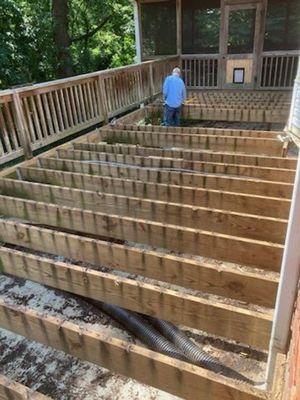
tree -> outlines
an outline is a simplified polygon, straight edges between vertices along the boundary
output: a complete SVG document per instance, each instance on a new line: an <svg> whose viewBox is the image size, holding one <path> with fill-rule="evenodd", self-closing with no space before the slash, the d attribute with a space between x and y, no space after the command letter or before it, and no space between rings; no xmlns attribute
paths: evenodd
<svg viewBox="0 0 300 400"><path fill-rule="evenodd" d="M27 0L0 0L0 88L5 88L16 85L46 81L61 77L124 65L133 62L135 53L134 48L133 10L130 0Z"/></svg>
<svg viewBox="0 0 300 400"><path fill-rule="evenodd" d="M70 55L70 42L71 42L69 34L69 0L52 0L53 29L54 35L54 42L55 42L58 60L57 69L57 77L59 78L68 77L73 75L72 61Z"/></svg>

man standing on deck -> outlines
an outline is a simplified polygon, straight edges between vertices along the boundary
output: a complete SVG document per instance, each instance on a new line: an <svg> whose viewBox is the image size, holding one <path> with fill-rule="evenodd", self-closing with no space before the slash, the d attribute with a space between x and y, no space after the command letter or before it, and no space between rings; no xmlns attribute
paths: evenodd
<svg viewBox="0 0 300 400"><path fill-rule="evenodd" d="M172 75L168 76L165 80L163 87L163 97L165 105L164 112L164 126L180 126L180 115L181 107L183 103L186 99L186 90L185 85L181 77L181 73L180 68L177 67L173 69Z"/></svg>

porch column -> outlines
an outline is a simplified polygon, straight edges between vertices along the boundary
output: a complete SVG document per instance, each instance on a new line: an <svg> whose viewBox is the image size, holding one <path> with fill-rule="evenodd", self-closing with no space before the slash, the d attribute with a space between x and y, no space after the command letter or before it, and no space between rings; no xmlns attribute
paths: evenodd
<svg viewBox="0 0 300 400"><path fill-rule="evenodd" d="M136 62L141 64L142 60L142 44L141 25L141 12L140 8L141 6L138 0L134 0L134 15L135 35L136 55Z"/></svg>
<svg viewBox="0 0 300 400"><path fill-rule="evenodd" d="M181 55L182 53L182 0L176 0L176 22L177 36L176 34L177 40L177 55Z"/></svg>
<svg viewBox="0 0 300 400"><path fill-rule="evenodd" d="M259 25L256 29L257 37L256 35L255 40L253 66L253 74L254 88L257 89L260 87L261 80L262 60L262 56L264 44L265 30L266 24L267 4L267 0L262 0L258 8L258 13L256 16L256 25Z"/></svg>

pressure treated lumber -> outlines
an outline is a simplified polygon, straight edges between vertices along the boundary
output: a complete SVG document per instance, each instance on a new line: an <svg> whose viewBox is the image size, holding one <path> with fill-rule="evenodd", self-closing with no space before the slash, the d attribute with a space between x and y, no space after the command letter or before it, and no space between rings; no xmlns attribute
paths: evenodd
<svg viewBox="0 0 300 400"><path fill-rule="evenodd" d="M172 158L183 158L183 160L212 162L234 164L250 165L258 167L266 167L290 170L292 173L296 168L296 159L292 158L276 157L243 154L234 152L219 152L207 150L192 150L174 147L172 148L144 147L139 145L134 145L121 143L109 144L105 142L94 143L84 142L72 143L75 150L83 150L105 152L119 154L126 154L144 156L152 156Z"/></svg>
<svg viewBox="0 0 300 400"><path fill-rule="evenodd" d="M281 182L279 181L293 183L295 172L291 170L266 167L261 167L244 165L217 163L213 163L202 161L196 161L184 160L176 158L171 158L152 156L140 156L93 151L58 149L57 152L59 158L83 161L83 160L100 161L133 165L142 167L168 169L175 170L180 170L188 172L198 172L234 175L245 177L250 177L272 181Z"/></svg>
<svg viewBox="0 0 300 400"><path fill-rule="evenodd" d="M287 224L287 220L231 212L203 207L190 206L138 198L102 193L43 184L26 182L15 180L0 178L0 194L50 203L72 207L78 207L99 212L144 219L152 221L156 221L168 224L188 227L260 240L283 244L285 239Z"/></svg>
<svg viewBox="0 0 300 400"><path fill-rule="evenodd" d="M113 129L101 128L99 131L99 141L101 140L105 141L105 138L109 139L111 143L124 142L130 144L139 144L144 146L159 147L184 147L192 149L208 149L216 151L229 151L242 152L250 154L255 154L275 156L281 156L282 148L282 144L278 139L260 138L254 138L227 136L189 134L156 132L138 131L115 130Z"/></svg>
<svg viewBox="0 0 300 400"><path fill-rule="evenodd" d="M13 381L2 375L0 375L0 400L51 400L51 398L29 388L17 382Z"/></svg>
<svg viewBox="0 0 300 400"><path fill-rule="evenodd" d="M253 109L247 108L239 109L232 106L229 108L220 108L223 106L209 107L202 107L202 105L195 105L185 105L182 110L182 117L188 119L205 120L228 121L251 122L287 123L289 113L288 108L284 109L280 108L276 109L270 109L270 110L262 108Z"/></svg>
<svg viewBox="0 0 300 400"><path fill-rule="evenodd" d="M57 317L47 316L25 307L9 305L0 300L0 325L4 328L72 355L79 358L102 366L112 371L129 377L181 397L188 400L207 400L208 393L213 399L232 400L248 400L267 399L266 393L242 383L237 383L229 379L205 370L160 354L144 348L100 333L89 329L83 330L80 326Z"/></svg>
<svg viewBox="0 0 300 400"><path fill-rule="evenodd" d="M189 173L173 171L166 171L158 168L154 169L132 166L121 166L110 163L97 163L77 161L71 160L39 157L39 163L41 168L53 169L72 172L86 173L92 175L98 175L139 180L145 182L166 183L176 185L222 190L247 194L255 194L264 196L279 197L290 199L292 194L293 185L289 183L264 181L252 178L245 178L203 173Z"/></svg>
<svg viewBox="0 0 300 400"><path fill-rule="evenodd" d="M183 253L189 253L257 267L278 272L280 268L283 246L278 244L237 237L189 228L184 228L136 218L124 217L75 208L68 207L28 200L18 199L6 196L0 196L0 213L6 216L22 218L40 224L48 225L94 235L100 235L117 239L147 244L156 247L161 247Z"/></svg>
<svg viewBox="0 0 300 400"><path fill-rule="evenodd" d="M184 256L178 256L145 248L134 247L66 233L12 221L0 219L0 238L1 242L25 247L36 251L40 251L87 263L96 266L101 265L173 284L197 290L268 307L274 307L275 300L279 278L279 274L249 269L242 267L236 269L236 265L217 263L213 260L199 260Z"/></svg>
<svg viewBox="0 0 300 400"><path fill-rule="evenodd" d="M12 275L85 297L118 305L130 310L146 314L178 324L198 329L260 348L266 349L269 343L272 321L272 316L268 313L256 312L219 302L214 299L210 300L199 296L194 296L139 281L118 276L110 273L98 271L82 266L78 266L70 263L58 262L48 258L34 255L0 246L0 262L3 272Z"/></svg>
<svg viewBox="0 0 300 400"><path fill-rule="evenodd" d="M28 168L22 167L17 169L19 175L24 180L86 190L96 190L101 193L110 193L119 195L170 202L221 209L229 211L244 212L251 214L287 219L289 212L291 202L287 199L261 196L208 189L162 184L104 176L97 176L37 168Z"/></svg>
<svg viewBox="0 0 300 400"><path fill-rule="evenodd" d="M44 395L35 391L34 391L27 387L17 382L11 380L0 374L0 400L51 400L50 397Z"/></svg>
<svg viewBox="0 0 300 400"><path fill-rule="evenodd" d="M211 127L177 127L154 125L142 125L121 123L117 121L117 124L111 126L112 130L113 129L137 131L179 133L184 134L190 134L226 136L236 136L257 138L274 138L276 139L279 132L277 131L254 130L248 129L217 128Z"/></svg>

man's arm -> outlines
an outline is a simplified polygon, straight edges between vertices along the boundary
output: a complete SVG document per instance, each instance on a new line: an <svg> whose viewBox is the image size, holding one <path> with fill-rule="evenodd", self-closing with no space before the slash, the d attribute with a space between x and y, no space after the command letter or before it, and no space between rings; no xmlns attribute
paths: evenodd
<svg viewBox="0 0 300 400"><path fill-rule="evenodd" d="M186 89L186 87L183 81L182 99L182 103L186 100L187 96Z"/></svg>
<svg viewBox="0 0 300 400"><path fill-rule="evenodd" d="M165 101L168 95L168 93L169 87L168 78L166 78L163 85L163 98Z"/></svg>

